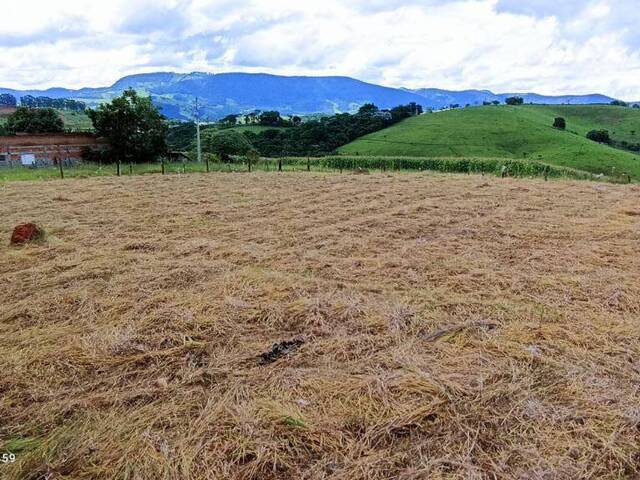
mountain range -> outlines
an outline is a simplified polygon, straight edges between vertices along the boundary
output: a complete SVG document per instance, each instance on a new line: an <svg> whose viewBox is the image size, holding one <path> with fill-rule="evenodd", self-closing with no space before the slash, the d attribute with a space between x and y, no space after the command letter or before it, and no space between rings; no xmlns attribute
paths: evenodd
<svg viewBox="0 0 640 480"><path fill-rule="evenodd" d="M247 113L256 110L277 110L286 115L330 114L356 111L362 104L371 102L382 108L389 108L402 104L416 102L426 108L441 109L456 103L461 106L481 104L486 101L503 101L508 97L517 95L523 97L526 103L555 104L588 104L609 103L615 99L601 94L581 95L547 96L531 93L510 93L496 94L487 90L453 91L429 88L417 89L391 88L364 82L353 78L336 76L328 77L279 76L266 74L232 73L213 74L196 72L187 74L166 72L127 75L109 87L76 89L54 88L43 90L14 90L0 87L0 93L10 93L18 98L25 95L67 98L83 101L91 107L120 94L127 88L133 88L142 94L149 95L169 119L185 120L191 117L196 97L202 106L202 118L214 120L229 114Z"/></svg>

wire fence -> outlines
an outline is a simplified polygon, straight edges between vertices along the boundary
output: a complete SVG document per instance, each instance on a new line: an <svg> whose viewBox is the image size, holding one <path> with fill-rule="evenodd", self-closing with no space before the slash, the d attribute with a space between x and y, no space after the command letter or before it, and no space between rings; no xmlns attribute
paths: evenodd
<svg viewBox="0 0 640 480"><path fill-rule="evenodd" d="M506 159L474 158L375 157L355 156L328 156L326 157L298 157L264 158L233 157L229 162L212 161L208 158L202 162L185 161L181 162L129 163L114 164L78 163L71 165L61 163L57 165L39 168L27 168L23 166L0 168L0 181L29 180L49 180L63 178L81 178L105 176L162 175L181 175L195 173L220 172L313 172L413 172L430 171L434 172L499 176L504 177L536 177L548 179L564 179L587 180L616 183L631 183L635 180L626 173L611 175L598 174L530 161Z"/></svg>

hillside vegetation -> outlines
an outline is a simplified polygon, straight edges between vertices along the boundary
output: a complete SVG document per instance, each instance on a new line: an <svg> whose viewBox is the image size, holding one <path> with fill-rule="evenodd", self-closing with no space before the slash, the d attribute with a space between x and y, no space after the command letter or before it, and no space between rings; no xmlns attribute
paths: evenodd
<svg viewBox="0 0 640 480"><path fill-rule="evenodd" d="M588 132L595 129L605 129L609 131L613 140L618 141L626 141L630 143L640 143L640 109L598 105L535 105L523 107L532 113L540 116L540 121L546 125L551 125L555 117L562 117L566 119L568 130L583 136Z"/></svg>
<svg viewBox="0 0 640 480"><path fill-rule="evenodd" d="M526 159L607 175L626 173L635 178L640 178L640 156L587 140L583 134L593 128L610 128L614 137L625 138L630 135L640 115L637 110L617 107L563 106L500 106L471 108L428 114L408 119L392 127L363 137L339 149L339 154L358 155L452 157L480 157ZM563 131L552 128L553 116L566 114L568 131Z"/></svg>

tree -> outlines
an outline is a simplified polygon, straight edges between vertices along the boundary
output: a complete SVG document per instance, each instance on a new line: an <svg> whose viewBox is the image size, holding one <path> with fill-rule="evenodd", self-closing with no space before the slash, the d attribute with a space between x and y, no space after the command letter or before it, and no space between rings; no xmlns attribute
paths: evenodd
<svg viewBox="0 0 640 480"><path fill-rule="evenodd" d="M390 110L392 120L395 123L412 116L420 115L423 111L422 106L413 102L407 105L402 105L395 107Z"/></svg>
<svg viewBox="0 0 640 480"><path fill-rule="evenodd" d="M245 155L254 148L245 135L235 130L206 130L203 134L202 142L203 152L218 155L221 159L226 160L232 155Z"/></svg>
<svg viewBox="0 0 640 480"><path fill-rule="evenodd" d="M632 108L636 109L640 109L640 104L634 104Z"/></svg>
<svg viewBox="0 0 640 480"><path fill-rule="evenodd" d="M10 94L4 93L5 94L0 94L0 106L5 106L14 107L17 105L17 101L15 97L14 96Z"/></svg>
<svg viewBox="0 0 640 480"><path fill-rule="evenodd" d="M6 128L8 132L12 134L19 133L57 133L64 132L64 122L56 111L52 109L35 109L24 107L18 107L16 111L8 117Z"/></svg>
<svg viewBox="0 0 640 480"><path fill-rule="evenodd" d="M124 160L132 162L146 162L153 161L167 152L166 136L168 128L165 118L153 104L150 97L141 97L132 89L128 89L119 97L114 98L111 102L102 104L95 110L91 109L87 112L92 122L97 135L105 138L109 146L108 156L111 160L119 163Z"/></svg>
<svg viewBox="0 0 640 480"><path fill-rule="evenodd" d="M554 121L553 127L558 129L565 130L566 128L566 121L565 119L561 117L557 117Z"/></svg>
<svg viewBox="0 0 640 480"><path fill-rule="evenodd" d="M247 114L246 113L245 119L245 123L248 124L254 124L258 123L258 121L260 114L260 110L254 110L254 111Z"/></svg>
<svg viewBox="0 0 640 480"><path fill-rule="evenodd" d="M26 107L35 108L37 107L37 102L35 97L31 95L25 95L21 97L20 102L21 105Z"/></svg>
<svg viewBox="0 0 640 480"><path fill-rule="evenodd" d="M628 105L626 102L619 100L615 100L611 102L611 105L614 106L628 107Z"/></svg>
<svg viewBox="0 0 640 480"><path fill-rule="evenodd" d="M237 123L238 115L236 115L230 114L232 115L228 115L221 120L220 119L220 123L224 126L228 127L232 127L236 125Z"/></svg>
<svg viewBox="0 0 640 480"><path fill-rule="evenodd" d="M593 130L588 132L586 136L589 139L595 142L609 144L613 143L607 130Z"/></svg>
<svg viewBox="0 0 640 480"><path fill-rule="evenodd" d="M279 112L275 111L268 111L266 112L262 112L259 117L259 124L263 126L270 126L275 127L283 125L283 120Z"/></svg>
<svg viewBox="0 0 640 480"><path fill-rule="evenodd" d="M374 115L379 112L379 108L375 105L371 103L366 103L360 107L357 114L360 115L366 116L367 115Z"/></svg>
<svg viewBox="0 0 640 480"><path fill-rule="evenodd" d="M524 103L524 99L521 97L513 96L515 97L510 97L505 100L505 103L508 105L514 105L512 106L519 105L523 105Z"/></svg>
<svg viewBox="0 0 640 480"><path fill-rule="evenodd" d="M496 100L492 101L491 103L496 106L500 105L500 101Z"/></svg>
<svg viewBox="0 0 640 480"><path fill-rule="evenodd" d="M81 111L85 110L86 106L83 102L70 99L57 98L53 98L42 96L35 97L30 95L26 95L21 98L21 105L34 108L53 108L62 110Z"/></svg>

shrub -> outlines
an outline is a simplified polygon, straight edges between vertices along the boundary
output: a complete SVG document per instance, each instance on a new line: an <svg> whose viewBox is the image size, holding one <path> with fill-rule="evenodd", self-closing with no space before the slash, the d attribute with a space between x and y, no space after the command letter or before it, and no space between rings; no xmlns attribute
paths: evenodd
<svg viewBox="0 0 640 480"><path fill-rule="evenodd" d="M595 142L609 144L611 144L612 141L609 134L608 130L593 130L588 132L586 136L589 139Z"/></svg>
<svg viewBox="0 0 640 480"><path fill-rule="evenodd" d="M225 158L232 155L245 155L253 149L252 145L249 141L246 136L239 132L234 130L223 130L219 131L213 130L207 130L202 133L202 146L203 152L218 155Z"/></svg>
<svg viewBox="0 0 640 480"><path fill-rule="evenodd" d="M566 128L566 121L565 119L561 117L557 117L554 121L553 127L558 129L565 130Z"/></svg>
<svg viewBox="0 0 640 480"><path fill-rule="evenodd" d="M611 102L611 105L615 106L628 107L628 105L626 102L619 100L615 100Z"/></svg>
<svg viewBox="0 0 640 480"><path fill-rule="evenodd" d="M521 97L513 96L515 97L510 97L505 100L505 103L508 105L523 105L524 103L524 99Z"/></svg>

